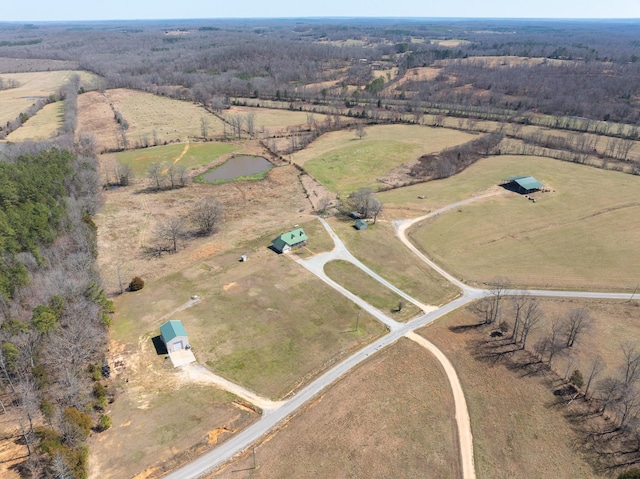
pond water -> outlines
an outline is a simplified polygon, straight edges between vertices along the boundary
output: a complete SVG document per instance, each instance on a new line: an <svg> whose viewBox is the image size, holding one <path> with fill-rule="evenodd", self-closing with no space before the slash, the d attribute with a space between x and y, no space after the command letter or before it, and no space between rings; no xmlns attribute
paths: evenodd
<svg viewBox="0 0 640 479"><path fill-rule="evenodd" d="M230 159L223 164L202 174L201 178L209 182L214 182L222 180L230 180L241 177L249 176L266 171L274 165L263 157L245 156L237 156Z"/></svg>

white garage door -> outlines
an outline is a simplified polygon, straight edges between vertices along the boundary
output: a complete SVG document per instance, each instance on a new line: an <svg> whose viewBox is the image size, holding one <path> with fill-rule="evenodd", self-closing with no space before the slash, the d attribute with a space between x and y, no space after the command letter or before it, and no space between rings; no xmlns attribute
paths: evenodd
<svg viewBox="0 0 640 479"><path fill-rule="evenodd" d="M174 343L173 351L183 350L183 345L182 341L177 341L179 342Z"/></svg>

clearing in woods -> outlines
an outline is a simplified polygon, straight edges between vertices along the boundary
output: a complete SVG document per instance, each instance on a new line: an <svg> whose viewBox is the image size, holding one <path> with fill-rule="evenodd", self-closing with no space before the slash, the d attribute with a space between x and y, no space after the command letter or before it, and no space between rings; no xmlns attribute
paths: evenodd
<svg viewBox="0 0 640 479"><path fill-rule="evenodd" d="M468 191L477 186L487 187L500 183L502 178L517 174L532 175L553 191L534 193L535 203L516 193L500 195L433 218L419 225L410 232L411 239L454 276L475 284L487 283L496 277L509 278L513 284L528 288L547 288L631 291L637 286L640 261L637 239L640 235L640 201L637 195L640 185L640 177L540 157L500 156L482 160L461 174L438 183L451 186L453 191L462 187ZM424 196L430 196L429 185L423 185Z"/></svg>
<svg viewBox="0 0 640 479"><path fill-rule="evenodd" d="M455 130L409 125L382 125L365 127L366 136L358 140L352 130L344 130L325 134L303 150L293 155L293 162L302 166L312 176L326 187L339 194L346 194L354 191L361 187L369 187L376 190L386 185L377 179L398 166L414 160L427 153L432 153L472 140L474 135Z"/></svg>
<svg viewBox="0 0 640 479"><path fill-rule="evenodd" d="M453 400L447 380L440 365L426 350L405 338L377 354L344 377L273 433L255 446L255 470L253 449L206 478L215 479L291 477L320 478L332 477L401 478L425 477L426 470L429 477L456 477L459 470Z"/></svg>

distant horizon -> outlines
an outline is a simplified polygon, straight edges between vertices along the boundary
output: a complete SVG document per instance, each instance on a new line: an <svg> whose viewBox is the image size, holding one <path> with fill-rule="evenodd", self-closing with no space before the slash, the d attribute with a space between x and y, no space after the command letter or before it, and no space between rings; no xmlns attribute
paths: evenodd
<svg viewBox="0 0 640 479"><path fill-rule="evenodd" d="M539 0L535 2L514 2L510 0L487 0L480 2L469 0L453 0L449 2L441 2L433 0L402 0L394 3L387 0L325 0L321 3L307 3L296 0L273 0L269 3L262 0L247 0L243 2L229 3L218 0L184 0L177 2L170 0L111 0L107 6L88 3L78 0L32 0L28 2L11 2L3 8L1 23L25 22L30 23L53 22L63 22L183 20L337 19L467 20L640 20L640 0L612 0L605 2L586 3L578 0Z"/></svg>

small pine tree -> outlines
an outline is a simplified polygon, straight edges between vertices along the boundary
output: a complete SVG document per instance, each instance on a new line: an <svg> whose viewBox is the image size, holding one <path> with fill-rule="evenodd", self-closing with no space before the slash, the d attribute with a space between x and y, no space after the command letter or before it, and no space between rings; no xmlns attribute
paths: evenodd
<svg viewBox="0 0 640 479"><path fill-rule="evenodd" d="M626 471L620 474L617 478L618 479L640 479L640 468L634 468Z"/></svg>
<svg viewBox="0 0 640 479"><path fill-rule="evenodd" d="M129 285L129 290L133 292L133 291L137 291L143 289L144 285L144 280L136 275L131 281Z"/></svg>
<svg viewBox="0 0 640 479"><path fill-rule="evenodd" d="M102 432L110 428L112 424L112 422L109 416L105 414L104 414L100 416L99 421L97 427L96 426L97 431Z"/></svg>
<svg viewBox="0 0 640 479"><path fill-rule="evenodd" d="M579 370L574 370L574 372L573 373L569 379L570 382L578 388L580 388L583 386L584 382L582 374Z"/></svg>

